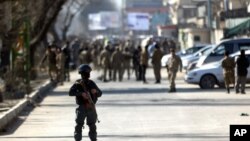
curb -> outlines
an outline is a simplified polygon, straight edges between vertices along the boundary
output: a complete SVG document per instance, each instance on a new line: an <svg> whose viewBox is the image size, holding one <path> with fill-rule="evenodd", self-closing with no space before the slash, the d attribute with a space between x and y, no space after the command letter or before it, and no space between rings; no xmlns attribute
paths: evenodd
<svg viewBox="0 0 250 141"><path fill-rule="evenodd" d="M42 95L48 91L52 88L53 88L53 83L50 83L52 82L48 80L41 86L36 89L38 90L36 90L29 95L29 98L26 98L22 100L13 107L7 111L0 115L0 131L9 123L15 118L16 118L21 111L27 106L30 100L36 101L35 100L41 95Z"/></svg>

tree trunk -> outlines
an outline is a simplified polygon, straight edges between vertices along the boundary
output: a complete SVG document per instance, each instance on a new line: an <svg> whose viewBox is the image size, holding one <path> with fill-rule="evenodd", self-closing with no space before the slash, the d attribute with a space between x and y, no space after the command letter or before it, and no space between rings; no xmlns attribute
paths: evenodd
<svg viewBox="0 0 250 141"><path fill-rule="evenodd" d="M35 53L37 45L46 37L46 35L54 21L55 21L57 16L61 10L61 9L63 5L67 0L58 0L52 3L54 4L49 8L47 13L43 15L39 21L44 21L41 28L39 25L39 23L38 22L34 30L36 33L36 35L32 40L31 38L30 45L30 49L31 55L30 53L31 73L32 79L34 79L36 78L36 74L35 63L37 62L34 62L35 58ZM37 30L39 32L36 32Z"/></svg>

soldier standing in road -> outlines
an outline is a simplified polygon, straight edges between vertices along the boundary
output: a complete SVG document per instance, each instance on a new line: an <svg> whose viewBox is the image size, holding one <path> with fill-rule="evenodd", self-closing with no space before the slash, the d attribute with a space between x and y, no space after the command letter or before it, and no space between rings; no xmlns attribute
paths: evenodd
<svg viewBox="0 0 250 141"><path fill-rule="evenodd" d="M178 69L179 69L181 73L182 71L182 63L181 58L177 55L175 53L175 49L173 48L170 49L171 56L168 60L166 65L168 73L168 77L170 84L170 88L169 92L176 92L175 82L177 71L178 73Z"/></svg>
<svg viewBox="0 0 250 141"><path fill-rule="evenodd" d="M249 67L249 61L246 57L245 54L245 50L241 50L241 54L237 60L236 59L237 71L237 80L235 90L237 95L239 92L239 85L241 85L241 94L245 94L245 90L246 78L248 72L247 68Z"/></svg>
<svg viewBox="0 0 250 141"><path fill-rule="evenodd" d="M142 77L143 83L146 84L148 83L146 79L146 72L148 65L148 61L149 57L148 48L150 44L148 43L143 49L141 53L140 59L140 63L142 74L141 73Z"/></svg>
<svg viewBox="0 0 250 141"><path fill-rule="evenodd" d="M80 52L79 57L79 62L82 64L90 64L91 62L91 54L88 48L89 47L86 47Z"/></svg>
<svg viewBox="0 0 250 141"><path fill-rule="evenodd" d="M66 42L62 48L62 51L65 57L65 61L64 64L65 62L64 67L64 80L70 81L70 75L69 71L70 67L69 65L71 60L70 53L71 55L69 48L69 41L66 41Z"/></svg>
<svg viewBox="0 0 250 141"><path fill-rule="evenodd" d="M85 64L83 64L79 66L78 70L80 75L81 75L81 79L77 80L76 81L70 89L69 94L71 96L75 96L76 98L76 103L78 104L78 108L76 110L76 120L75 118L76 124L74 134L75 141L81 141L82 139L82 130L84 126L84 122L85 118L89 127L89 134L88 134L91 141L97 141L96 122L97 121L98 121L97 113L95 108L95 104L100 96L102 95L102 92L93 81L89 79L91 70L92 70L90 66Z"/></svg>
<svg viewBox="0 0 250 141"><path fill-rule="evenodd" d="M124 74L126 70L127 72L127 78L129 81L130 77L130 70L132 54L129 52L129 48L127 47L126 47L122 54L123 56L123 60L124 58L123 63L123 67L124 71L123 69L123 74Z"/></svg>
<svg viewBox="0 0 250 141"><path fill-rule="evenodd" d="M102 78L103 82L107 82L108 81L107 78L107 73L110 67L110 52L108 51L109 47L110 46L106 46L102 52L101 51L100 57L100 61L99 61L101 66L103 70Z"/></svg>
<svg viewBox="0 0 250 141"><path fill-rule="evenodd" d="M119 48L120 47L116 47L114 52L112 53L111 58L111 66L113 70L113 75L112 80L115 81L116 81L116 78L118 72L119 81L122 81L122 71L123 73L122 68L122 64L124 60L123 59L122 53Z"/></svg>
<svg viewBox="0 0 250 141"><path fill-rule="evenodd" d="M135 51L133 53L133 66L136 78L137 82L138 81L142 79L141 72L140 60L141 52L141 46L139 45Z"/></svg>
<svg viewBox="0 0 250 141"><path fill-rule="evenodd" d="M227 50L224 55L225 55L224 60L223 58L222 64L224 79L226 88L228 95L230 92L230 84L233 84L233 87L235 83L234 70L235 66L235 62L234 62L233 58L229 57L229 53Z"/></svg>
<svg viewBox="0 0 250 141"><path fill-rule="evenodd" d="M160 48L158 42L155 46L155 49L152 56L152 63L155 77L156 81L155 83L161 83L161 59L163 55L163 53Z"/></svg>
<svg viewBox="0 0 250 141"><path fill-rule="evenodd" d="M94 69L95 69L99 70L98 61L99 53L98 49L98 45L94 44L92 49L90 53L91 55L91 59L93 63Z"/></svg>

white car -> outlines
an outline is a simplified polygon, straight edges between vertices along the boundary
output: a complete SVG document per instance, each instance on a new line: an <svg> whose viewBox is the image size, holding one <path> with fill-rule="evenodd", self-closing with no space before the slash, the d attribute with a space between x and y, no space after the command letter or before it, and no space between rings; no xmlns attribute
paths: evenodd
<svg viewBox="0 0 250 141"><path fill-rule="evenodd" d="M204 65L198 68L192 70L187 73L184 78L187 83L193 84L197 84L201 87L200 88L206 89L210 89L215 87L215 85L217 85L221 87L224 87L224 83L223 70L221 66L221 64L222 60L219 61L207 64ZM231 55L230 56L234 58L239 56L240 55L240 51L237 52ZM247 50L245 53L248 59L250 60L250 50ZM250 80L250 66L248 69L247 81L249 82Z"/></svg>
<svg viewBox="0 0 250 141"><path fill-rule="evenodd" d="M188 66L192 63L199 60L200 57L204 55L208 52L210 52L210 50L215 46L213 45L208 45L202 48L198 51L193 54L187 55L188 56L181 57L183 66L184 69L187 70Z"/></svg>
<svg viewBox="0 0 250 141"><path fill-rule="evenodd" d="M176 55L180 56L182 60L182 57L193 54L203 48L205 45L198 45L200 46L195 46L182 51L180 51L176 52ZM172 54L167 54L163 56L161 60L162 67L165 67L169 58L171 55Z"/></svg>

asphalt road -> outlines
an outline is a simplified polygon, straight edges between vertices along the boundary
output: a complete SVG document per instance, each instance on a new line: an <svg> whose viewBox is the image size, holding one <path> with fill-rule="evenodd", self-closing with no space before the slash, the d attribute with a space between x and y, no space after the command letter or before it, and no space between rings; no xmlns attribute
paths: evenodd
<svg viewBox="0 0 250 141"><path fill-rule="evenodd" d="M166 80L166 75L164 71L163 75L164 79L161 84L154 84L153 73L151 68L147 73L149 84L144 84L133 79L120 82L112 82L104 83L96 79L100 74L94 71L91 77L96 81L98 86L103 90L103 95L99 100L97 106L98 115L101 122L97 124L98 138L99 141L229 141L229 126L232 124L250 124L250 116L241 116L242 113L250 113L250 92L248 87L246 95L226 94L225 90L216 88L212 90L201 90L198 86L186 84L182 78L183 74L178 74L177 87L177 93L167 93L168 89L168 83ZM59 86L49 93L40 104L41 105L33 109L29 106L12 124L8 126L7 131L0 134L0 141L73 141L73 137L75 113L76 104L74 98L68 96L68 91L74 80L80 77L75 71L71 74L72 82L65 83L63 86ZM83 132L83 140L89 140L87 136L88 127L86 126Z"/></svg>

